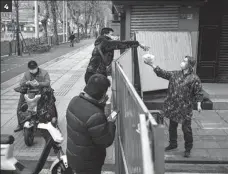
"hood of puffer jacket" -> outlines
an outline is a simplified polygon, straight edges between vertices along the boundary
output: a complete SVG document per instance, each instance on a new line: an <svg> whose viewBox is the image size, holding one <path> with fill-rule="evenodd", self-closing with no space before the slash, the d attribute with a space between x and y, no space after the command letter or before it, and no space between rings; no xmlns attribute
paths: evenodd
<svg viewBox="0 0 228 174"><path fill-rule="evenodd" d="M96 46L100 44L103 40L110 40L112 39L106 36L99 36L96 40L94 44Z"/></svg>

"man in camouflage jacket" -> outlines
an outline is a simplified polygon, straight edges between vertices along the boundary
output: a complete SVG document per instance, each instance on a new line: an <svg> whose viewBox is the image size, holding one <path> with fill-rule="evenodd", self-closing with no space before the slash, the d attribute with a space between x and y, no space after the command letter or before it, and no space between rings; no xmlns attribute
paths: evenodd
<svg viewBox="0 0 228 174"><path fill-rule="evenodd" d="M197 108L200 113L201 109L201 103L203 99L202 88L201 82L199 78L193 71L196 62L191 56L186 56L183 61L180 65L182 70L178 71L166 71L157 66L154 65L151 59L145 59L145 63L153 67L154 71L158 77L165 78L163 79L169 80L169 84L166 99L165 99L163 112L164 116L170 119L169 132L169 142L170 142L169 146L164 149L167 151L177 148L177 131L178 123L182 124L182 129L184 134L185 146L185 150L184 157L190 157L190 152L193 146L193 139L191 125L191 120L193 113L193 106L196 101L197 103Z"/></svg>
<svg viewBox="0 0 228 174"><path fill-rule="evenodd" d="M137 41L121 41L115 40L115 38L113 35L113 29L109 28L103 28L101 31L101 36L98 37L95 42L95 48L93 49L92 56L88 65L85 76L85 81L87 85L88 80L92 75L97 74L101 74L106 76L107 78L107 68L111 63L113 59L114 55L114 50L118 50L122 49L133 48L141 47L144 51L146 51L150 48L146 46L144 46Z"/></svg>

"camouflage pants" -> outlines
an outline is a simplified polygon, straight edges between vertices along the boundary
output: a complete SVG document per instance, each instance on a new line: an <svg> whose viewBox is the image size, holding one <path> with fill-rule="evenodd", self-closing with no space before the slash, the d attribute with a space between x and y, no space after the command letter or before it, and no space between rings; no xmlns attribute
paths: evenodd
<svg viewBox="0 0 228 174"><path fill-rule="evenodd" d="M184 135L185 145L185 150L187 150L187 151L192 149L193 145L193 138L191 124L191 120L185 120L182 124L182 130ZM177 146L177 131L178 123L171 120L170 119L169 132L169 137L170 145Z"/></svg>

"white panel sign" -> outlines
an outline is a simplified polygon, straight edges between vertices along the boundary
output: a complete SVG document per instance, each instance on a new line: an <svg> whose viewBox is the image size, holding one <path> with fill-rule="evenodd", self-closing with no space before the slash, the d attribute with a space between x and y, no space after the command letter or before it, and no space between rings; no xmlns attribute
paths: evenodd
<svg viewBox="0 0 228 174"><path fill-rule="evenodd" d="M169 32L147 31L140 31L136 33L136 40L140 43L144 44L150 47L149 53L155 55L155 64L159 66L163 69L171 71L174 70L180 70L180 64L183 59L186 55L192 56L191 36L189 32ZM141 87L143 92L164 89L168 88L168 81L158 77L156 75L153 71L152 67L145 64L142 58L143 55L146 54L142 49L138 49L139 68L140 72L141 82Z"/></svg>

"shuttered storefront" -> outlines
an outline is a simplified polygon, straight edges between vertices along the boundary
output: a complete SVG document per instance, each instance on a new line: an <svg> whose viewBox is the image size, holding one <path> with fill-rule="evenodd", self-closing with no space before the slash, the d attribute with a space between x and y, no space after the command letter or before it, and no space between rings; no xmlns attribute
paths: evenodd
<svg viewBox="0 0 228 174"><path fill-rule="evenodd" d="M144 31L142 30L153 31L174 31L178 30L179 11L179 7L178 5L160 6L151 5L149 6L132 6L131 11L131 33L138 30Z"/></svg>
<svg viewBox="0 0 228 174"><path fill-rule="evenodd" d="M221 30L220 41L219 59L218 62L218 82L228 82L228 7L225 15L223 15L222 22Z"/></svg>

